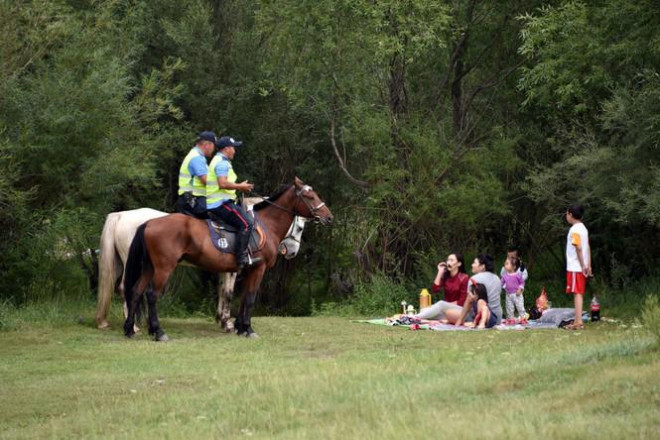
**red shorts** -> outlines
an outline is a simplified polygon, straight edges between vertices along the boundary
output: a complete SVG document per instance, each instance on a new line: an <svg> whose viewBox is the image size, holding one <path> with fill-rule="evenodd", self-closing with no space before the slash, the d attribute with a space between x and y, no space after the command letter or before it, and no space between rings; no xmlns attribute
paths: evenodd
<svg viewBox="0 0 660 440"><path fill-rule="evenodd" d="M571 294L584 294L586 289L586 284L587 280L582 272L567 272L566 293Z"/></svg>

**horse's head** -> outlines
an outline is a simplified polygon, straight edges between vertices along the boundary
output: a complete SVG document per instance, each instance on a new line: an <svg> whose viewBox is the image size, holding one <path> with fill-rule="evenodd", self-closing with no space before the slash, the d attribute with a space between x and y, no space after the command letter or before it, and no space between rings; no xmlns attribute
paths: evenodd
<svg viewBox="0 0 660 440"><path fill-rule="evenodd" d="M296 214L306 218L310 218L321 222L322 224L327 225L331 224L333 220L333 216L331 212L324 202L320 198L310 185L306 185L297 177L295 177L294 182L295 190L297 198L303 202L303 208L299 207L299 204L296 204Z"/></svg>
<svg viewBox="0 0 660 440"><path fill-rule="evenodd" d="M287 260L295 258L299 251L300 250L302 233L303 233L307 219L300 216L296 216L286 236L280 243L278 247L278 252Z"/></svg>

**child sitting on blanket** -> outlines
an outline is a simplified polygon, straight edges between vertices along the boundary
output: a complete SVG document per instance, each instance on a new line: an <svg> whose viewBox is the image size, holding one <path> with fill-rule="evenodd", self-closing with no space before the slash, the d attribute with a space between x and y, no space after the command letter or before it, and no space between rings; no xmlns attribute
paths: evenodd
<svg viewBox="0 0 660 440"><path fill-rule="evenodd" d="M508 257L504 264L504 272L501 277L502 287L505 292L505 300L507 315L507 323L511 324L515 322L514 313L514 306L517 311L521 322L525 322L527 317L524 305L524 299L523 294L525 283L524 279L519 269L519 260Z"/></svg>
<svg viewBox="0 0 660 440"><path fill-rule="evenodd" d="M469 294L476 298L472 305L475 316L474 321L465 323L465 326L469 327L473 327L481 329L487 328L491 328L496 325L497 319L488 306L488 298L486 286L481 283L473 283L474 288Z"/></svg>

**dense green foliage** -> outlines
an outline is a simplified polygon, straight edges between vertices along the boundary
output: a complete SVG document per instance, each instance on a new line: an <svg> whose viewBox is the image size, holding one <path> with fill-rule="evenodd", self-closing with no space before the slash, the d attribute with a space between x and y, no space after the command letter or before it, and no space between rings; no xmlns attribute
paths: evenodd
<svg viewBox="0 0 660 440"><path fill-rule="evenodd" d="M660 6L653 0L542 1L308 0L112 0L0 0L1 51L0 95L0 300L19 304L42 298L83 294L95 288L94 256L82 252L96 247L106 213L143 206L172 211L178 168L197 131L209 129L245 140L248 146L236 159L238 175L256 183L256 193L266 195L297 175L320 192L337 217L333 230L308 226L299 258L278 264L265 281L260 303L271 310L306 315L325 302L347 300L360 310L379 308L399 291L412 293L429 283L438 259L457 249L470 258L484 250L502 261L508 244L520 244L536 288L556 281L561 291L565 207L574 200L585 204L592 238L594 267L601 292L629 288L631 280L654 275L660 249L655 239L660 231ZM192 278L180 273L174 285L194 304L212 304Z"/></svg>

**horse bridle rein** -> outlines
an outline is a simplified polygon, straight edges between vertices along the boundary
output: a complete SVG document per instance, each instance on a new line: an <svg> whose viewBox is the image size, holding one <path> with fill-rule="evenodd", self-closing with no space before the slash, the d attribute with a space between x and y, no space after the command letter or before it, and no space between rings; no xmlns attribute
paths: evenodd
<svg viewBox="0 0 660 440"><path fill-rule="evenodd" d="M325 202L322 202L318 205L314 207L302 194L306 191L313 191L312 187L308 185L303 185L301 189L296 189L295 192L297 199L293 209L289 209L269 200L268 198L264 198L264 201L277 208L290 213L297 217L300 213L296 212L296 208L300 200L305 204L309 211L312 219L317 222L321 220L321 217L315 214L315 213L326 205Z"/></svg>

